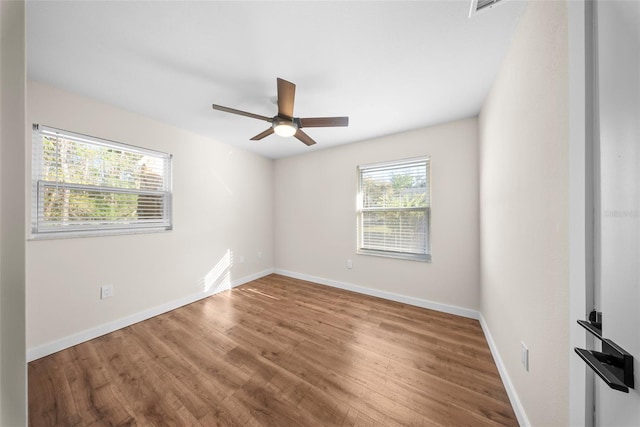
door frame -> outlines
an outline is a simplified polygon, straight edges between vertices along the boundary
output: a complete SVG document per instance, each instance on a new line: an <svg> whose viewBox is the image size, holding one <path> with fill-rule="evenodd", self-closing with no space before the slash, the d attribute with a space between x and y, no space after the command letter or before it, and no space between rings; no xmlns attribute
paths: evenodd
<svg viewBox="0 0 640 427"><path fill-rule="evenodd" d="M594 181L596 177L594 170L594 161L593 128L587 128L587 114L593 114L594 96L592 90L587 90L588 79L594 79L593 69L586 64L593 66L593 29L592 0L566 1L568 12L568 76L569 108L569 284L569 346L567 350L569 369L569 394L568 399L569 425L574 426L593 426L594 388L593 374L587 371L583 362L573 351L574 347L586 348L590 347L584 329L577 324L577 319L585 319L586 315L594 306L594 271L593 266L594 230Z"/></svg>

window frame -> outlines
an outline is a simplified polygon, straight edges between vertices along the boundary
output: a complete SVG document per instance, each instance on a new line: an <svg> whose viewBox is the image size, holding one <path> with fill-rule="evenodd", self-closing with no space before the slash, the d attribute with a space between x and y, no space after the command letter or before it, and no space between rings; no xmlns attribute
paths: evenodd
<svg viewBox="0 0 640 427"><path fill-rule="evenodd" d="M430 263L432 261L431 248L431 212L432 208L431 195L431 160L430 156L421 156L419 157L381 162L377 163L358 165L357 169L357 207L356 211L357 221L357 254L367 255L424 262ZM374 169L385 168L399 168L422 162L425 162L426 191L426 195L428 202L425 207L408 207L368 208L364 208L363 179L363 172ZM408 212L410 211L423 211L425 216L424 232L426 245L425 253L405 252L386 250L367 248L363 247L364 235L363 221L365 212Z"/></svg>
<svg viewBox="0 0 640 427"><path fill-rule="evenodd" d="M172 182L173 156L169 153L149 149L38 124L32 124L31 165L32 184L31 193L31 219L30 240L39 240L84 237L109 236L131 234L151 233L172 231L173 227L172 203L173 199ZM165 163L164 172L162 179L162 188L158 190L112 187L103 185L78 184L43 180L43 139L45 135L64 138L91 145L110 148L159 159ZM146 221L142 219L137 219L129 223L96 224L92 227L73 224L63 225L58 228L46 229L40 221L43 207L42 192L45 187L54 187L72 190L139 195L163 198L162 215L159 220Z"/></svg>

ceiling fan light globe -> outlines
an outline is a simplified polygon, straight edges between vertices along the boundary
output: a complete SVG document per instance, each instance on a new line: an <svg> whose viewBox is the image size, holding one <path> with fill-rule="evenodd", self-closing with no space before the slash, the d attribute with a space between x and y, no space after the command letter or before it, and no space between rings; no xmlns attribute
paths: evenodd
<svg viewBox="0 0 640 427"><path fill-rule="evenodd" d="M274 124L273 129L276 134L283 137L288 137L292 136L296 133L298 128L296 124L292 122L278 122Z"/></svg>

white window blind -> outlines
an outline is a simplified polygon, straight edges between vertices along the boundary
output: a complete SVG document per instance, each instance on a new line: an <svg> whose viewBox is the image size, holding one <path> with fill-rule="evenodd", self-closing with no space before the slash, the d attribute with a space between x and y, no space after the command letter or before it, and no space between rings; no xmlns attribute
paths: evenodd
<svg viewBox="0 0 640 427"><path fill-rule="evenodd" d="M404 258L426 261L431 261L429 236L430 208L429 157L380 164L359 166L359 180L358 223L358 253Z"/></svg>
<svg viewBox="0 0 640 427"><path fill-rule="evenodd" d="M32 167L33 182L32 213L32 235L87 234L113 234L136 231L155 231L171 229L171 155L39 125L34 125Z"/></svg>

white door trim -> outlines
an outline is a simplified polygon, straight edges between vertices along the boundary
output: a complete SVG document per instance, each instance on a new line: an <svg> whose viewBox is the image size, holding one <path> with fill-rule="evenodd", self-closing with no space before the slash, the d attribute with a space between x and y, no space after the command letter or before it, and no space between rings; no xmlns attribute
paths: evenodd
<svg viewBox="0 0 640 427"><path fill-rule="evenodd" d="M584 319L586 308L586 217L585 212L586 200L586 132L585 107L586 103L585 58L586 47L585 0L567 2L568 11L569 65L569 215L569 317L569 341L570 347L567 352L569 359L569 422L571 426L588 426L586 414L586 378L585 365L572 349L575 347L586 348L586 338L584 330L575 322L579 319Z"/></svg>

